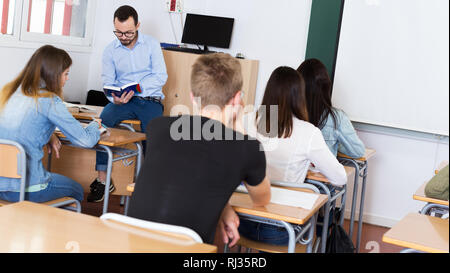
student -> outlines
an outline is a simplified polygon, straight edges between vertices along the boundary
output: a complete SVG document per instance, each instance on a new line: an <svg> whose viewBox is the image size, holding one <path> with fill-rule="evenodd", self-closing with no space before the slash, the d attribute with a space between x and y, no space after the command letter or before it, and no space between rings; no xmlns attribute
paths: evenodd
<svg viewBox="0 0 450 273"><path fill-rule="evenodd" d="M347 180L345 170L328 148L319 129L308 122L308 114L306 110L305 87L303 79L295 69L288 67L277 67L272 73L267 84L261 106L253 123L257 127L252 127L250 122L248 129L251 136L256 130L258 138L263 144L266 155L267 165L267 173L270 181L279 181L299 183L303 183L311 163L323 174L328 178L333 185L341 186L345 184ZM288 245L288 234L284 228L245 220L241 220L239 230L242 235L250 239L278 245ZM278 106L278 115L269 108L274 105ZM272 123L278 125L274 130L270 130Z"/></svg>
<svg viewBox="0 0 450 273"><path fill-rule="evenodd" d="M118 8L115 12L113 17L116 39L109 44L103 52L102 77L104 86L122 86L129 83L136 82L140 85L142 92L137 94L131 92L124 94L120 98L113 96L113 98L107 97L112 102L105 106L100 116L104 124L109 127L114 127L124 120L135 119L141 121L141 130L145 132L147 123L154 118L162 115L163 111L162 101L164 97L162 89L167 79L166 67L159 42L154 38L138 31L140 26L137 12L133 7L125 5ZM107 163L107 154L102 152L97 152L96 167L98 174L97 178L93 181L90 187L91 190L87 198L87 202L101 202L104 197ZM110 193L116 189L112 182L109 189Z"/></svg>
<svg viewBox="0 0 450 273"><path fill-rule="evenodd" d="M221 215L223 216L219 226L233 237L232 246L239 237L237 230L239 219L227 202L237 186L243 181L255 206L263 206L270 201L270 181L265 177L266 165L264 152L259 150L259 142L230 128L241 107L242 76L240 63L228 54L218 53L200 56L192 67L191 78L192 101L195 115L185 115L177 117L159 117L150 121L147 127L147 154L136 183L135 189L129 205L129 215L141 219L188 227L197 232L206 243L213 243L216 228Z"/></svg>
<svg viewBox="0 0 450 273"><path fill-rule="evenodd" d="M309 120L312 124L321 129L323 135L326 142L332 153L336 156L338 151L352 158L358 158L363 156L365 152L365 146L357 135L350 121L346 115L342 110L333 107L331 101L331 90L332 84L325 66L318 59L308 59L303 62L297 70L304 78L306 86L306 95Z"/></svg>
<svg viewBox="0 0 450 273"><path fill-rule="evenodd" d="M44 145L48 144L47 148L59 158L60 141L53 133L56 127L74 144L84 147L93 147L100 139L99 122L92 121L85 129L69 112L62 101L63 87L68 79L69 69L72 63L70 56L63 50L47 45L38 49L33 55L17 78L3 87L0 96L0 138L16 141L23 146L27 155L27 170L25 199L34 202L44 202L67 196L72 197L81 202L83 198L83 189L80 184L67 177L55 173L51 173L45 170L42 163ZM19 200L20 184L20 179L6 178L0 177L0 199L15 202Z"/></svg>

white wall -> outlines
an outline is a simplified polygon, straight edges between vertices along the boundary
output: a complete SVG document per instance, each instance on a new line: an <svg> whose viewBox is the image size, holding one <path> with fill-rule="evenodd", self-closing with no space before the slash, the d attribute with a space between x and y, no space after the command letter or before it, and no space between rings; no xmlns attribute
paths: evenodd
<svg viewBox="0 0 450 273"><path fill-rule="evenodd" d="M403 217L410 212L418 212L426 203L414 200L412 196L420 186L432 177L440 162L449 159L449 146L448 141L442 141L401 135L397 133L387 133L380 131L366 130L362 129L357 131L359 136L366 146L375 149L376 153L369 161L364 208L363 221L378 225L387 226L391 226ZM351 203L351 197L353 190L353 184L349 182L346 210L346 214L348 217Z"/></svg>
<svg viewBox="0 0 450 273"><path fill-rule="evenodd" d="M72 52L68 52L73 60L73 64L70 70L69 80L64 89L64 95L66 100L71 101L84 101L84 98L87 87L88 70L90 54L86 53ZM2 47L0 44L0 58L2 61L0 67L0 85L1 87L15 78L20 73L36 49L34 48L26 48Z"/></svg>

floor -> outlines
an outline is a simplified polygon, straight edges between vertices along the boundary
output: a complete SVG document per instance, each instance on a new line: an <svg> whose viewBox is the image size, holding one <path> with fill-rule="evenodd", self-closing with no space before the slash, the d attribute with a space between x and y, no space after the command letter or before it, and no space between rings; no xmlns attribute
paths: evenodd
<svg viewBox="0 0 450 273"><path fill-rule="evenodd" d="M382 237L384 233L388 231L389 228L367 224L363 223L360 248L360 253L398 253L402 248L382 242ZM89 203L83 200L82 204L82 213L98 217L102 214L103 202L97 203ZM124 207L120 205L120 197L113 194L110 198L108 212L113 212L123 214L124 210ZM223 249L223 244L216 239L216 244L220 253ZM356 238L357 222L356 222L354 227L354 231L353 242L356 242ZM348 232L349 221L345 219L344 223L344 227ZM235 250L232 247L231 251Z"/></svg>

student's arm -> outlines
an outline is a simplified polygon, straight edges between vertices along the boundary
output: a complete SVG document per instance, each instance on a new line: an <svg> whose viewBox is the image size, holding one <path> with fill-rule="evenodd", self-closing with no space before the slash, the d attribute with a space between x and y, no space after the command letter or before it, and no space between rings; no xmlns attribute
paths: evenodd
<svg viewBox="0 0 450 273"><path fill-rule="evenodd" d="M351 122L347 116L344 112L340 111L339 120L340 120L339 125L337 129L337 134L339 146L338 151L350 157L355 158L359 158L365 155L365 147L363 143L359 138Z"/></svg>
<svg viewBox="0 0 450 273"><path fill-rule="evenodd" d="M225 244L229 243L229 247L231 247L235 245L238 241L240 237L239 235L238 228L240 223L238 215L236 213L231 206L227 203L224 209L223 209L219 223L219 228L221 236L222 234L222 239Z"/></svg>
<svg viewBox="0 0 450 273"><path fill-rule="evenodd" d="M347 178L346 173L344 167L340 164L336 158L331 152L325 142L320 130L316 128L313 135L309 146L308 153L308 157L318 170L329 179L330 183L337 186L341 186L347 183Z"/></svg>
<svg viewBox="0 0 450 273"><path fill-rule="evenodd" d="M166 82L168 77L165 63L162 51L160 45L153 40L151 43L151 52L150 61L151 74L143 78L139 83L143 91L143 97L151 95L154 91L160 91Z"/></svg>
<svg viewBox="0 0 450 273"><path fill-rule="evenodd" d="M47 99L52 100L49 106L48 111L46 114L48 118L55 126L59 128L64 135L74 144L83 147L92 147L97 144L100 138L99 124L95 121L92 121L85 129L81 125L72 115L67 109L60 98L56 96L52 98L44 98Z"/></svg>
<svg viewBox="0 0 450 273"><path fill-rule="evenodd" d="M263 206L267 205L270 201L271 197L270 182L269 180L266 176L258 185L254 186L252 186L244 182L244 184L246 187L254 205L257 206Z"/></svg>

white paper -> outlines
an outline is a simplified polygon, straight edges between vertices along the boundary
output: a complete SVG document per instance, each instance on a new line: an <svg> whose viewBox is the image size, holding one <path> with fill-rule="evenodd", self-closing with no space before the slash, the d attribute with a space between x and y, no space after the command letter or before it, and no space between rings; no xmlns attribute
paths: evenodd
<svg viewBox="0 0 450 273"><path fill-rule="evenodd" d="M271 203L290 206L296 207L300 207L308 210L312 209L316 201L319 196L318 194L298 191L279 188L271 187ZM244 185L240 185L235 191L240 192L246 193L248 192Z"/></svg>

